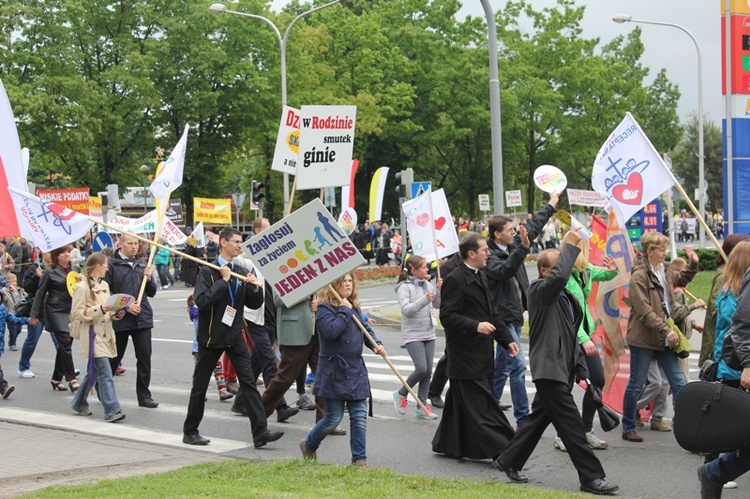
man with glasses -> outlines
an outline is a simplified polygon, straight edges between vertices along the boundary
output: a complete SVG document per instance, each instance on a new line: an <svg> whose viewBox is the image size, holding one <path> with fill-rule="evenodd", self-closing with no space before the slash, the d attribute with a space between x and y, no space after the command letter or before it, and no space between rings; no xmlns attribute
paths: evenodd
<svg viewBox="0 0 750 499"><path fill-rule="evenodd" d="M128 338L132 338L137 364L136 390L139 407L156 408L158 404L152 397L150 390L152 345L153 311L148 299L154 297L157 291L156 281L152 276L153 270L144 259L138 257L139 241L131 235L123 234L120 239L120 248L114 252L109 261L109 267L104 278L109 285L111 294L122 293L138 297L144 275L147 280L144 295L139 303L131 304L123 318L113 323L116 338L117 356L111 359L112 373L115 373L125 353L128 343Z"/></svg>
<svg viewBox="0 0 750 499"><path fill-rule="evenodd" d="M524 264L525 257L530 253L530 241L535 240L548 220L555 212L560 193L552 192L548 203L531 219L517 231L511 219L503 215L497 215L489 219L488 224L490 254L485 271L487 275L492 300L497 312L515 341L521 347L519 339L524 319L523 314L527 307L527 297L529 281ZM496 401L500 403L506 379L510 378L511 399L517 426L521 426L529 415L529 404L525 383L526 359L522 350L514 357L509 356L505 348L497 347L494 369L494 394ZM509 406L500 405L503 410L508 410Z"/></svg>
<svg viewBox="0 0 750 499"><path fill-rule="evenodd" d="M232 261L242 253L242 234L234 228L226 227L219 234L219 254L215 262L220 270L206 266L201 268L195 285L194 299L199 310L198 329L198 350L187 414L183 428L183 442L192 445L206 445L211 441L199 434L199 426L203 416L206 392L218 360L225 351L234 366L240 385L239 398L243 398L242 405L246 410L251 424L254 447L259 448L282 437L284 432L272 432L268 430L266 417L251 365L250 353L243 335L245 324L243 315L245 307L256 309L263 304L263 289L256 285L257 278L245 268ZM241 280L234 274L247 276Z"/></svg>

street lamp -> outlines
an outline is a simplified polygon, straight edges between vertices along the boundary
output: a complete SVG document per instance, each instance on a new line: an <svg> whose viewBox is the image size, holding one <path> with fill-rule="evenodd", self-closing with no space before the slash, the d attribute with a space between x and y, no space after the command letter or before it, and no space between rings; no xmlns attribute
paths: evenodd
<svg viewBox="0 0 750 499"><path fill-rule="evenodd" d="M144 214L148 213L147 204L147 200L146 179L146 175L150 169L147 165L140 165L139 170L142 174L142 183L143 189L142 193L144 202Z"/></svg>
<svg viewBox="0 0 750 499"><path fill-rule="evenodd" d="M504 198L501 131L500 93L499 86L498 53L496 25L493 10L488 0L481 0L488 26L489 58L490 81L491 135L493 181L493 197L495 213L500 214L504 213Z"/></svg>
<svg viewBox="0 0 750 499"><path fill-rule="evenodd" d="M300 14L292 20L285 30L283 37L278 27L269 19L263 16L230 10L226 5L219 3L210 4L209 10L216 14L228 13L260 20L265 22L272 28L278 39L280 46L281 81L282 103L282 107L287 104L286 61L286 47L289 34L293 26L302 18L312 13L344 1L349 2L353 0L335 0L325 4L311 9ZM284 208L284 214L289 213L290 194L289 183L289 174L285 172L283 174Z"/></svg>
<svg viewBox="0 0 750 499"><path fill-rule="evenodd" d="M693 34L686 28L677 24L665 22L633 19L631 15L625 14L617 14L611 19L615 22L620 24L628 22L647 24L677 28L689 36L695 46L697 54L698 72L698 109L699 149L698 153L699 161L699 184L698 188L699 196L699 213L701 218L705 221L705 186L704 141L703 106L702 75L702 60L701 51L697 41ZM706 230L703 228L700 232L700 246L705 247Z"/></svg>

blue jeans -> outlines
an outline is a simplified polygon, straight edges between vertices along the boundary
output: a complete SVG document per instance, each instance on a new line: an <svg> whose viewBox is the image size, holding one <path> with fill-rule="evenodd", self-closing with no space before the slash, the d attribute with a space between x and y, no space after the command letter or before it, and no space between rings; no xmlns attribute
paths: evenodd
<svg viewBox="0 0 750 499"><path fill-rule="evenodd" d="M705 468L710 481L717 485L722 485L739 477L750 470L750 448L746 447L736 452L725 453L718 458L706 464Z"/></svg>
<svg viewBox="0 0 750 499"><path fill-rule="evenodd" d="M105 419L121 411L121 407L116 394L110 363L110 359L106 357L94 358L96 373L97 392L105 412ZM72 409L76 411L87 410L89 406L87 398L91 385L87 372L84 376L79 388L75 393L71 402Z"/></svg>
<svg viewBox="0 0 750 499"><path fill-rule="evenodd" d="M622 432L627 433L636 431L635 419L638 399L642 391L647 378L651 359L655 358L663 370L669 382L673 395L673 401L676 401L686 381L677 357L670 349L660 350L652 350L630 346L630 374L627 387L625 391L623 403Z"/></svg>
<svg viewBox="0 0 750 499"><path fill-rule="evenodd" d="M506 379L510 378L511 397L515 419L518 426L522 425L529 414L529 405L525 382L526 360L519 337L521 330L520 326L509 324L508 329L519 348L518 356L510 357L508 350L497 344L494 368L493 394L496 401L500 401L505 385Z"/></svg>
<svg viewBox="0 0 750 499"><path fill-rule="evenodd" d="M168 265L164 264L157 264L156 266L159 277L162 287L168 284L174 284L174 281L170 274L169 275Z"/></svg>
<svg viewBox="0 0 750 499"><path fill-rule="evenodd" d="M325 399L325 416L318 422L305 439L305 446L312 452L317 451L323 440L343 419L344 405L348 407L350 419L350 446L352 454L352 463L366 459L366 434L367 400L343 400Z"/></svg>
<svg viewBox="0 0 750 499"><path fill-rule="evenodd" d="M19 361L19 371L24 371L29 370L31 366L30 361L44 328L44 324L43 321L39 321L36 326L27 325L27 336L22 347L21 355ZM50 335L56 348L57 348L57 344L54 335Z"/></svg>

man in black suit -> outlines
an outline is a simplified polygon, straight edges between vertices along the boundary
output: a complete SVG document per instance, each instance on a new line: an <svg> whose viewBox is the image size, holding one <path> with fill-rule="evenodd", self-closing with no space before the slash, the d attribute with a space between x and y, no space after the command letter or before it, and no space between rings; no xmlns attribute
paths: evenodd
<svg viewBox="0 0 750 499"><path fill-rule="evenodd" d="M509 446L494 462L495 466L506 474L511 481L525 484L529 479L519 473L527 461L548 426L551 422L563 442L574 465L578 472L582 491L602 495L611 495L620 488L604 481L605 474L601 464L587 443L584 427L574 399L571 392L575 378L586 379L588 374L582 352L577 339L577 330L583 318L582 309L577 300L565 287L576 259L581 250L576 246L581 239L577 228L561 252L554 249L545 250L538 256L537 263L540 278L531 283L529 288L530 358L532 377L537 389L530 416L516 434Z"/></svg>
<svg viewBox="0 0 750 499"><path fill-rule="evenodd" d="M494 399L491 386L494 358L493 339L509 350L511 355L516 355L519 349L491 303L486 276L481 270L486 264L489 252L486 240L476 233L468 232L458 247L462 261L455 270L445 277L441 289L440 318L445 329L447 368L450 384L441 421L432 442L433 451L457 458L494 459L506 446L515 433Z"/></svg>

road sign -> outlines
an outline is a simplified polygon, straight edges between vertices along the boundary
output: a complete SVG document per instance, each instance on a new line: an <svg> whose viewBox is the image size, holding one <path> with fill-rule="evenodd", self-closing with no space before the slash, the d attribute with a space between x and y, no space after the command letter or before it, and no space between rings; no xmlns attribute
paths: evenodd
<svg viewBox="0 0 750 499"><path fill-rule="evenodd" d="M487 194L480 194L478 195L479 199L479 207L480 211L488 211L490 210L490 206L489 195Z"/></svg>
<svg viewBox="0 0 750 499"><path fill-rule="evenodd" d="M108 233L104 232L98 232L93 241L92 246L94 252L101 252L105 248L113 248L113 242L112 238Z"/></svg>
<svg viewBox="0 0 750 499"><path fill-rule="evenodd" d="M411 185L411 199L415 198L427 191L431 189L431 181L425 181L423 182L413 182Z"/></svg>

